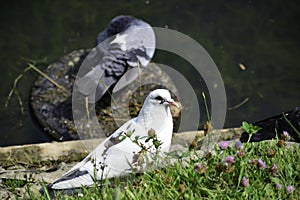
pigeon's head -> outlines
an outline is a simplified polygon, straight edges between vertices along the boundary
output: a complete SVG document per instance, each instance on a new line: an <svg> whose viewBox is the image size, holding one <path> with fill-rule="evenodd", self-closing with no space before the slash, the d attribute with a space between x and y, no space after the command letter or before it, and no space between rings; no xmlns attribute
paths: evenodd
<svg viewBox="0 0 300 200"><path fill-rule="evenodd" d="M112 19L107 28L108 35L109 37L124 31L130 26L133 21L137 20L137 19L131 16L127 16L121 15L122 16L118 16Z"/></svg>
<svg viewBox="0 0 300 200"><path fill-rule="evenodd" d="M169 91L165 89L157 89L153 91L147 96L147 97L142 108L139 113L138 117L136 118L136 122L138 123L147 130L151 129L150 128L155 130L156 134L161 136L164 135L163 137L171 137L173 130L172 132L173 127L172 116L170 110L170 105L175 105L173 106L179 107L179 105L172 99Z"/></svg>
<svg viewBox="0 0 300 200"><path fill-rule="evenodd" d="M172 105L178 107L180 106L171 98L171 95L169 91L165 89L157 89L153 91L148 95L148 99L147 100L154 105L161 105L165 106Z"/></svg>
<svg viewBox="0 0 300 200"><path fill-rule="evenodd" d="M137 20L133 17L131 16L127 16L121 15L112 19L110 23L108 25L106 29L97 36L96 45L100 44L102 42L106 39L110 37L126 30L134 20Z"/></svg>
<svg viewBox="0 0 300 200"><path fill-rule="evenodd" d="M110 37L125 31L130 28L130 27L135 26L138 28L149 28L150 30L151 26L150 25L143 21L134 17L125 15L121 15L112 19L106 28L97 36L96 45L100 44L102 42L106 39Z"/></svg>

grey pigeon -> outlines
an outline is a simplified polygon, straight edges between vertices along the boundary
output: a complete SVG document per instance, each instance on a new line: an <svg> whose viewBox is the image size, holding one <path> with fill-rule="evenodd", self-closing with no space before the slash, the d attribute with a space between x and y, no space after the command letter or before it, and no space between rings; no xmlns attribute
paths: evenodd
<svg viewBox="0 0 300 200"><path fill-rule="evenodd" d="M92 59L97 60L96 62L88 61L82 65L88 65L89 70L83 75L78 77L75 84L76 88L80 93L88 98L90 102L95 102L100 99L111 86L118 82L118 81L126 72L126 77L119 87L113 89L116 91L120 90L133 81L138 77L138 67L146 67L153 56L155 49L155 35L153 30L149 24L139 19L129 16L118 16L111 21L105 30L98 35L96 43L97 45L95 52L96 56L90 58L88 57L85 59ZM94 64L96 66L89 66Z"/></svg>
<svg viewBox="0 0 300 200"><path fill-rule="evenodd" d="M168 151L171 144L171 140L173 131L173 124L169 106L171 105L178 106L171 97L169 91L164 89L156 89L149 94L145 100L143 106L140 111L138 116L126 122L109 137L100 144L82 161L76 165L60 178L48 187L52 189L69 189L93 185L95 180L102 180L106 178L120 177L135 172L137 165L142 160L141 157L145 156L149 157L158 152L164 152ZM157 140L149 140L149 136L155 135ZM158 148L154 146L159 142ZM145 152L145 155L140 154L138 153ZM142 151L146 149L148 151Z"/></svg>

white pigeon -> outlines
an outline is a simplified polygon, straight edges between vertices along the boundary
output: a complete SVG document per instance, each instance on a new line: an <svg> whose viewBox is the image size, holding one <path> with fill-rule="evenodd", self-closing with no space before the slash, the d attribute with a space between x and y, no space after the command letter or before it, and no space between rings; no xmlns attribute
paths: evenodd
<svg viewBox="0 0 300 200"><path fill-rule="evenodd" d="M156 89L149 94L145 100L144 104L136 118L130 120L124 124L94 150L82 161L76 165L59 179L50 185L48 186L53 189L66 189L77 188L83 186L89 186L94 184L96 180L102 180L106 178L120 177L135 172L134 167L139 161L138 157L143 150L148 149L143 153L147 156L157 153L153 140L148 141L149 136L154 133L158 141L160 141L159 152L164 152L168 151L171 144L171 140L173 131L173 123L169 105L173 105L179 107L177 103L172 99L168 90L162 89Z"/></svg>
<svg viewBox="0 0 300 200"><path fill-rule="evenodd" d="M120 83L118 88L114 88L114 92L120 90L133 81L138 77L138 67L142 68L147 66L154 54L155 48L155 35L151 26L142 20L129 16L125 16L121 15L113 18L105 30L98 35L96 43L97 45L96 49L89 54L80 68L86 69L84 73L79 75L75 85L79 92L88 98L90 102L95 102L100 99L111 86L118 82L121 77L127 72L124 80L121 85Z"/></svg>

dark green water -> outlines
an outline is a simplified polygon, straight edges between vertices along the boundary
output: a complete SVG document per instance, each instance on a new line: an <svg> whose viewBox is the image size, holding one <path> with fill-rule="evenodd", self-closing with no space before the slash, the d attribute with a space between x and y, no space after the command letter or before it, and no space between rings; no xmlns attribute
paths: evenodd
<svg viewBox="0 0 300 200"><path fill-rule="evenodd" d="M48 141L51 139L39 129L30 116L29 103L30 88L37 75L29 73L20 81L18 88L24 102L25 114L21 115L17 100L15 95L10 103L8 109L4 109L4 103L15 78L25 69L27 63L21 58L28 58L39 61L47 61L41 67L58 59L65 54L74 50L92 47L95 42L95 37L107 24L114 17L121 14L132 15L143 19L156 27L166 27L179 31L192 37L204 47L215 61L222 75L226 87L228 107L235 105L248 97L249 101L238 109L227 112L226 127L239 126L241 122L245 120L253 122L280 113L300 105L300 88L298 59L300 55L300 4L295 1L213 1L209 0L193 1L150 1L72 1L36 1L11 1L1 4L0 11L1 30L0 34L1 64L0 95L1 110L0 123L0 146ZM159 54L155 56L154 61L168 64L181 65L180 60L174 60ZM244 71L240 70L238 63L242 63L248 68ZM183 73L188 76L191 72L187 69Z"/></svg>

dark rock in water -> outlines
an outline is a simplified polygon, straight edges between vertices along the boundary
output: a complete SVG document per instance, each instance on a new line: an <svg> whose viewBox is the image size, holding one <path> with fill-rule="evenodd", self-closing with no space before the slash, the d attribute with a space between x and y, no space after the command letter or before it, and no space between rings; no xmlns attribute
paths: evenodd
<svg viewBox="0 0 300 200"><path fill-rule="evenodd" d="M73 120L72 107L72 94L74 82L79 69L86 56L89 54L90 50L78 50L66 55L59 60L50 65L45 69L44 73L65 89L59 88L52 83L44 76L39 76L32 87L31 96L31 105L32 111L38 121L46 132L50 134L55 140L61 141L74 140L79 139ZM145 98L148 94L151 91L158 88L166 88L170 90L174 99L176 100L177 90L168 74L155 64L150 63L149 66L142 70L141 79L135 81L120 91L118 91L118 95L123 101L118 103L118 113L130 114L131 117L135 117L142 105ZM112 89L110 89L110 93L106 93L95 105L96 114L100 125L103 131L109 135L118 127L116 120L118 120L118 124L128 121L128 116L123 118L122 115L118 115L118 118L115 118L111 106L111 95ZM176 121L179 117L179 115L175 116L173 115L175 127ZM140 86L137 89L136 85Z"/></svg>
<svg viewBox="0 0 300 200"><path fill-rule="evenodd" d="M57 140L70 140L78 138L75 127L72 122L72 118L71 97L73 85L76 77L77 72L80 66L84 59L88 54L90 50L78 50L80 51L75 51L63 57L58 61L48 66L44 72L46 74L52 79L68 91L65 91L52 84L48 79L43 76L39 76L35 82L32 88L31 95L31 105L33 113L38 121L44 129L47 132L54 138Z"/></svg>
<svg viewBox="0 0 300 200"><path fill-rule="evenodd" d="M268 140L276 138L276 134L278 134L278 138L281 138L283 134L283 131L287 131L290 136L297 142L300 142L300 135L298 135L297 130L299 133L300 129L300 107L299 107L294 108L294 109L272 117L253 123L253 125L255 125L262 128L262 129L257 132L258 133L253 134L250 140L250 142L258 142L264 140ZM245 132L243 132L240 139L243 142L247 142L249 138L249 134Z"/></svg>

